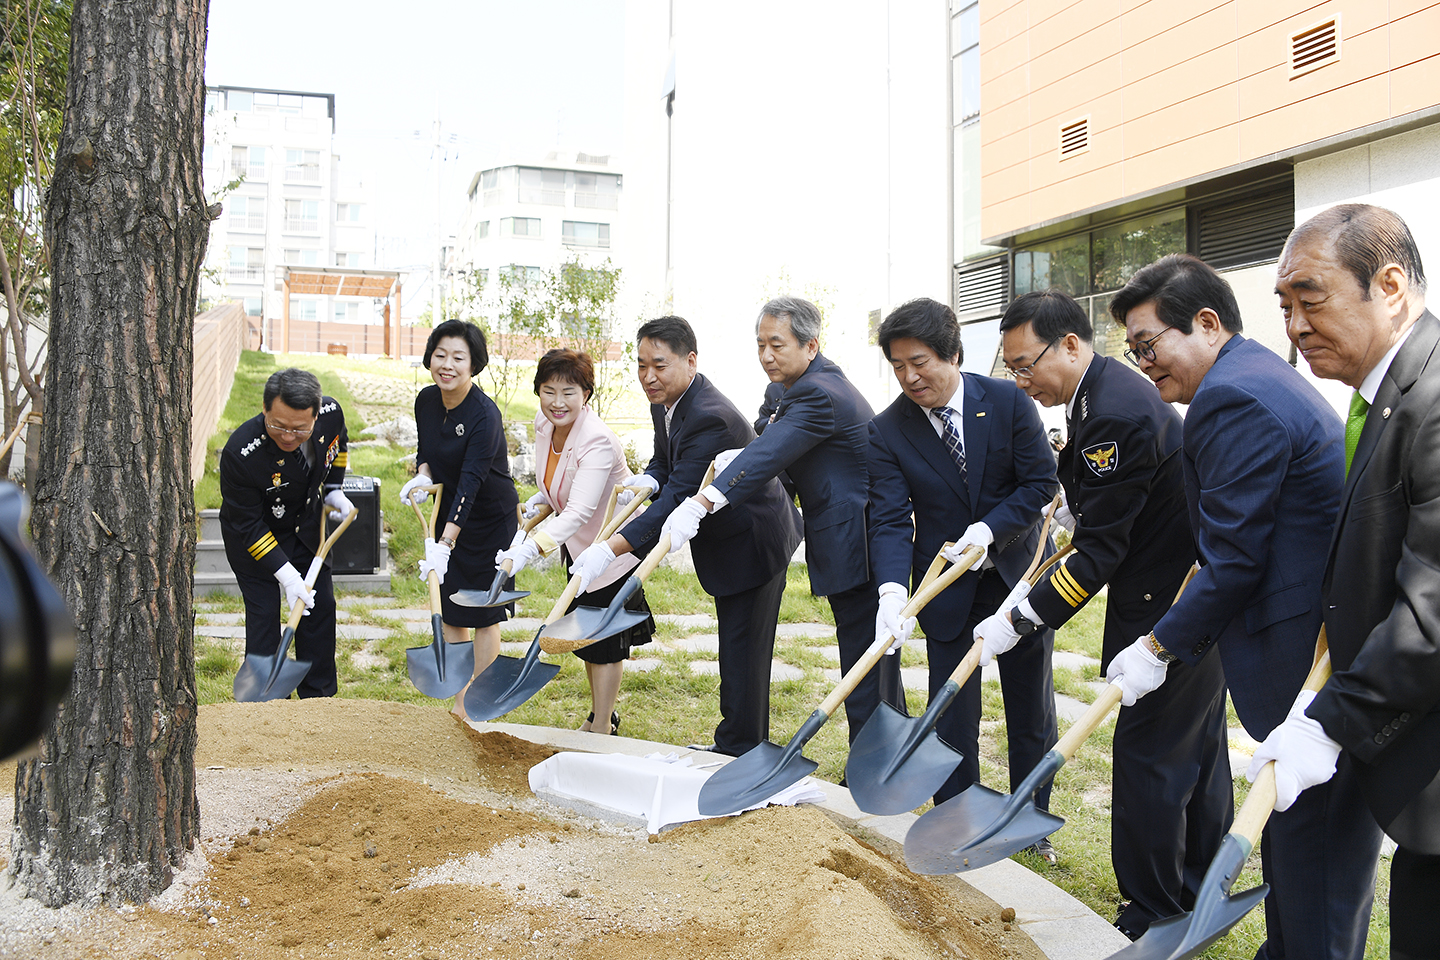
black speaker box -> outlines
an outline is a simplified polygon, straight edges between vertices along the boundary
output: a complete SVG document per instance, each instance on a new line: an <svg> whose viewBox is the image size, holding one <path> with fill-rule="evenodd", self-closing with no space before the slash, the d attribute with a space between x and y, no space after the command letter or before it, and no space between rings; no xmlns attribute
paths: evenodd
<svg viewBox="0 0 1440 960"><path fill-rule="evenodd" d="M347 476L343 483L343 493L360 512L355 520L336 542L331 551L332 574L369 574L377 572L380 562L380 547L383 517L380 507L381 479L372 477Z"/></svg>

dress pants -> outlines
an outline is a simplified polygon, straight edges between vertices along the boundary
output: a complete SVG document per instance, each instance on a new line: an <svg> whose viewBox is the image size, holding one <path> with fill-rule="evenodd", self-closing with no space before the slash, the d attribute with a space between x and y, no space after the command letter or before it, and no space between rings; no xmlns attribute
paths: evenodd
<svg viewBox="0 0 1440 960"><path fill-rule="evenodd" d="M1417 853L1402 846L1395 851L1391 870L1390 915L1391 960L1437 960L1440 956L1440 936L1436 932L1434 912L1440 901L1440 856Z"/></svg>
<svg viewBox="0 0 1440 960"><path fill-rule="evenodd" d="M1014 790L1058 740L1051 657L1053 652L1054 631L1039 630L996 659L999 668L1006 719L1010 789ZM933 797L937 806L979 780L978 737L981 708L981 671L977 669L960 691L955 703L940 717L936 730L940 738L963 754L964 759ZM982 571L964 628L950 637L927 637L930 699L934 698L972 646L974 628L1006 599L1010 589L995 570ZM1036 808L1047 811L1052 785L1048 784L1036 792Z"/></svg>
<svg viewBox="0 0 1440 960"><path fill-rule="evenodd" d="M1332 780L1305 790L1287 811L1272 814L1261 837L1262 873L1272 890L1265 900L1267 941L1256 954L1257 960L1362 960L1373 901L1376 868L1382 834L1361 794L1349 756L1342 752ZM1436 904L1432 901L1424 906L1425 920L1433 938L1433 914Z"/></svg>
<svg viewBox="0 0 1440 960"><path fill-rule="evenodd" d="M714 597L719 639L720 710L722 718L716 729L714 742L717 752L738 757L768 738L770 674L777 621L786 581L786 571L783 567L770 581L741 593Z"/></svg>
<svg viewBox="0 0 1440 960"><path fill-rule="evenodd" d="M835 621L842 673L849 671L875 640L875 625L878 609L878 589L873 579L865 585L827 596ZM845 700L849 742L853 743L881 700L897 708L903 716L908 714L900 672L900 658L898 654L883 657Z"/></svg>
<svg viewBox="0 0 1440 960"><path fill-rule="evenodd" d="M311 668L296 690L300 698L334 696L338 688L335 660L336 638L336 610L330 566L324 565L314 584L315 603L307 615L302 616L297 627L293 644L295 659L311 662ZM246 654L273 655L278 648L282 631L290 613L288 609L280 612L285 600L284 593L273 576L236 572L236 578L245 604ZM297 542L282 544L296 569L304 576L314 557Z"/></svg>

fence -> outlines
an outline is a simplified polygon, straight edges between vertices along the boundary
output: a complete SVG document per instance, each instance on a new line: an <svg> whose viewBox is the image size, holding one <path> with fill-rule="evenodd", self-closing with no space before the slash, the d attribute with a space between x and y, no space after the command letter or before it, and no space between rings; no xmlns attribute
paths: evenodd
<svg viewBox="0 0 1440 960"><path fill-rule="evenodd" d="M192 481L198 481L204 473L207 444L217 425L228 398L241 352L249 333L245 313L241 302L232 301L196 317L194 328L191 463Z"/></svg>

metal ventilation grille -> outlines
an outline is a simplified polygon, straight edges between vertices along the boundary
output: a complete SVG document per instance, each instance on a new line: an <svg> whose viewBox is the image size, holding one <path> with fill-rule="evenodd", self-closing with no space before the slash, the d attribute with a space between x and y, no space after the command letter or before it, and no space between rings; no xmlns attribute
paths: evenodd
<svg viewBox="0 0 1440 960"><path fill-rule="evenodd" d="M1059 156L1063 159L1088 151L1090 145L1089 132L1089 115L1060 126L1059 137Z"/></svg>
<svg viewBox="0 0 1440 960"><path fill-rule="evenodd" d="M957 266L954 271L954 309L960 322L964 322L1001 315L1009 302L1010 282L1010 263L1007 255Z"/></svg>
<svg viewBox="0 0 1440 960"><path fill-rule="evenodd" d="M1293 181L1287 180L1282 189L1196 211L1197 255L1213 267L1220 269L1277 259L1294 224L1294 204Z"/></svg>
<svg viewBox="0 0 1440 960"><path fill-rule="evenodd" d="M1292 78L1313 71L1340 59L1340 18L1333 19L1310 27L1290 37L1290 66Z"/></svg>

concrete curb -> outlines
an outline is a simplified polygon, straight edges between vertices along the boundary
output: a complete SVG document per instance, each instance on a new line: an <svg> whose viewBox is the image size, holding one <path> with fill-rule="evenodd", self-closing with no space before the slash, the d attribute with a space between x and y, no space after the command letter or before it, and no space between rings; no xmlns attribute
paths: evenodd
<svg viewBox="0 0 1440 960"><path fill-rule="evenodd" d="M1014 907L1018 924L1050 960L1101 960L1131 944L1115 927L1063 890L1011 859L958 875L964 881L1002 906ZM671 744L529 725L473 722L469 725L479 731L499 731L521 739L568 751L643 756L654 752L693 754L698 764L720 760L718 756ZM827 798L820 807L901 845L916 816L910 813L893 816L873 816L858 809L846 788L817 779ZM573 805L577 811L594 816L598 812L590 806ZM572 800L546 796L545 800L572 807Z"/></svg>

